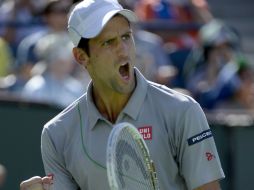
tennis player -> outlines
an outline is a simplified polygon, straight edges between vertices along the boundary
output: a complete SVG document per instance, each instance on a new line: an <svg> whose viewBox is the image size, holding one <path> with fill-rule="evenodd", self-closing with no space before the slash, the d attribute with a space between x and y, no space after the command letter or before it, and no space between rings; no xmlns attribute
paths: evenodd
<svg viewBox="0 0 254 190"><path fill-rule="evenodd" d="M135 46L131 26L136 20L134 13L121 7L116 0L85 0L77 4L72 10L69 17L68 26L70 37L74 43L73 54L77 62L89 72L92 80L86 93L45 125L42 133L41 144L42 157L46 174L53 173L54 177L52 189L57 190L108 190L109 186L107 178L106 163L106 152L107 140L113 125L122 122L128 122L136 126L145 139L156 168L159 185L161 190L220 190L219 181L224 175L211 131L205 116L198 103L190 97L177 92L166 87L146 80L135 66ZM36 183L32 177L21 184L21 189ZM38 183L44 183L40 179Z"/></svg>

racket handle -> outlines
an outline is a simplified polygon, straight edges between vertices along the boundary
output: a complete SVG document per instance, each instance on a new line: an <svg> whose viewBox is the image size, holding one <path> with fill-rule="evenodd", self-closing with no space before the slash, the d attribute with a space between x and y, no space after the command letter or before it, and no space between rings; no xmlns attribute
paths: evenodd
<svg viewBox="0 0 254 190"><path fill-rule="evenodd" d="M159 190L159 186L158 182L157 175L155 168L154 162L151 160L152 174L151 172L153 184L155 190Z"/></svg>
<svg viewBox="0 0 254 190"><path fill-rule="evenodd" d="M43 185L40 183L37 183L33 184L28 187L27 186L27 190L44 190Z"/></svg>

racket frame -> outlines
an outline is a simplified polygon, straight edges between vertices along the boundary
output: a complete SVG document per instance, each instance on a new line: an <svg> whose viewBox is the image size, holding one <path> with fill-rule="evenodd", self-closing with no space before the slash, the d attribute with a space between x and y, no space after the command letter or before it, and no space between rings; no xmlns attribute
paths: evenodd
<svg viewBox="0 0 254 190"><path fill-rule="evenodd" d="M111 190L121 190L118 186L116 173L114 171L115 169L113 161L114 150L116 150L117 143L116 143L120 133L124 130L127 129L127 130L131 135L133 139L138 145L139 146L144 158L146 167L149 172L149 176L154 190L159 190L158 181L156 173L154 164L150 157L149 150L142 136L136 128L131 124L127 122L123 122L123 123L116 124L113 128L108 139L107 147L107 151L106 155L107 159L106 163L107 169L107 173L109 184L111 188ZM130 176L126 176L130 178L132 177Z"/></svg>

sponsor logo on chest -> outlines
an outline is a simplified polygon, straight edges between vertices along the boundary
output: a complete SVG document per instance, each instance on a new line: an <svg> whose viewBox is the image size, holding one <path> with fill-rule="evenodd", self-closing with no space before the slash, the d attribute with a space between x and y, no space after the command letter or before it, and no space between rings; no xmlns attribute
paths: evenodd
<svg viewBox="0 0 254 190"><path fill-rule="evenodd" d="M138 130L142 136L144 140L152 140L152 126L144 126L139 128L138 129Z"/></svg>

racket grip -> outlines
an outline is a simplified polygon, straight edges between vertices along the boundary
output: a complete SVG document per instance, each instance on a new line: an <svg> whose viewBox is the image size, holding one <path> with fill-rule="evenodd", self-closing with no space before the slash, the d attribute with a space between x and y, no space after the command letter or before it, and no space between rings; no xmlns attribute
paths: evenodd
<svg viewBox="0 0 254 190"><path fill-rule="evenodd" d="M151 172L153 184L155 190L159 190L159 187L157 175L155 168L154 162L151 160L151 162L152 174Z"/></svg>

